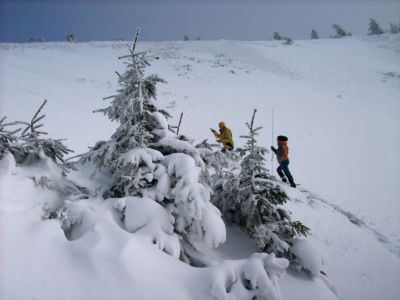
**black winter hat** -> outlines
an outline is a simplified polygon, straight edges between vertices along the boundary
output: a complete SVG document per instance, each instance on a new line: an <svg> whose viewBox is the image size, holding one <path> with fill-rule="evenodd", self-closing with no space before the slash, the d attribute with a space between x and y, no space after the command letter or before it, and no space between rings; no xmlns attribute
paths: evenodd
<svg viewBox="0 0 400 300"><path fill-rule="evenodd" d="M280 136L277 137L277 140L280 141L288 141L288 138L285 136L280 135Z"/></svg>

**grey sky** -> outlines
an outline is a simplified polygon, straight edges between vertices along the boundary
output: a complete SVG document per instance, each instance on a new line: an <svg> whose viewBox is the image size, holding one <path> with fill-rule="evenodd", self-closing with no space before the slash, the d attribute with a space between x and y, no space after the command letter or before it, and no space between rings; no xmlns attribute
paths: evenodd
<svg viewBox="0 0 400 300"><path fill-rule="evenodd" d="M47 41L64 40L67 33L73 32L79 41L94 40L110 40L120 37L127 39L131 38L136 27L140 26L143 32L142 40L181 40L185 34L194 39L199 36L203 39L215 39L262 40L271 39L274 31L296 38L309 38L312 27L316 29L322 38L333 35L332 24L340 24L345 30L357 35L366 35L370 16L374 18L383 28L388 29L391 22L400 24L400 0L269 0L204 0L200 1L190 0L123 0L111 1L87 0L83 1L73 0L0 0L0 42L21 42L35 36L43 37Z"/></svg>

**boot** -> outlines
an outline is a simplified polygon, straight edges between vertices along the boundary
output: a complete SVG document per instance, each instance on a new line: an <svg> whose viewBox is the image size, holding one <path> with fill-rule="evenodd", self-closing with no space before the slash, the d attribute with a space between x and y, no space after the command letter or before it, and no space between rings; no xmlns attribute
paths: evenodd
<svg viewBox="0 0 400 300"><path fill-rule="evenodd" d="M293 178L289 178L289 182L291 187L296 188L296 184L294 182Z"/></svg>
<svg viewBox="0 0 400 300"><path fill-rule="evenodd" d="M292 176L288 176L290 186L294 188L296 188L296 184L295 184Z"/></svg>

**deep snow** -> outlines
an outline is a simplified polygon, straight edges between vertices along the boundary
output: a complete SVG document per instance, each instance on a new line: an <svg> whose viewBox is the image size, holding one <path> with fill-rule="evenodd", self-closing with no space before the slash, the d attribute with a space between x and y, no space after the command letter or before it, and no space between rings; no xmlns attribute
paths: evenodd
<svg viewBox="0 0 400 300"><path fill-rule="evenodd" d="M397 299L400 295L400 185L400 35L385 35L378 37L357 37L335 40L295 41L294 45L286 46L278 42L197 41L140 43L140 49L150 50L155 59L151 69L169 82L159 86L158 98L161 105L168 108L176 117L170 123L177 123L180 112L184 112L181 130L200 141L213 138L208 129L223 119L233 131L236 145L241 145L239 135L246 131L244 122L249 120L253 107L259 110L257 123L264 126L259 143L268 147L271 143L271 116L274 109L274 135L284 134L289 136L291 170L301 186L298 190L287 189L296 201L286 204L295 217L311 228L310 243L323 262L322 268L327 275L312 280L290 271L280 283L283 299L333 299L336 292L338 299ZM94 261L71 248L58 225L51 221L40 222L37 203L53 196L38 190L26 176L17 173L2 180L1 198L0 293L24 297L32 294L49 300L60 287L68 295L75 296L87 285L92 287L79 296L101 295L106 299L111 295L118 295L130 285L122 274L147 266L146 276L132 275L138 283L128 290L139 297L142 290L171 291L171 297L200 297L204 291L192 289L194 277L178 270L190 268L139 243L131 247L145 248L146 257L129 262L132 269L111 268L113 253L106 236L103 251ZM112 94L117 87L115 71L123 71L124 65L116 58L126 53L127 42L94 42L90 43L0 44L0 115L7 115L9 120L29 119L45 97L48 101L45 124L51 138L68 138L67 145L79 154L99 140L108 138L115 128L105 117L90 112L107 105L101 99ZM233 229L228 231L228 242L210 255L214 260L247 258L256 250L242 234ZM75 283L75 270L83 270L79 277L83 285L68 293L65 282ZM51 244L62 252L49 257L45 255L47 243ZM162 270L179 269L165 275L157 274L157 262L166 267ZM155 264L144 264L146 260L157 259ZM57 270L66 268L64 278ZM147 276L156 278L152 282ZM29 235L29 240L21 239Z"/></svg>

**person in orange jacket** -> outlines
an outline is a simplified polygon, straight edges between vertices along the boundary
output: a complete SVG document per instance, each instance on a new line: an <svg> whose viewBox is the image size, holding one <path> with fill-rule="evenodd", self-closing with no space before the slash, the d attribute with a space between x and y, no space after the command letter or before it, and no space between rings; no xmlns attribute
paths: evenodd
<svg viewBox="0 0 400 300"><path fill-rule="evenodd" d="M215 137L219 140L216 140L223 145L223 147L222 152L226 152L226 149L230 151L234 149L234 144L232 136L232 133L230 129L226 127L225 123L222 121L218 123L219 128L219 132L211 128L210 128Z"/></svg>
<svg viewBox="0 0 400 300"><path fill-rule="evenodd" d="M289 163L289 156L288 158L289 149L287 144L288 138L284 136L278 136L277 139L278 149L277 149L272 146L271 145L271 150L276 154L279 165L280 166L276 169L283 182L285 182L289 181L291 187L296 187L296 185L288 167Z"/></svg>

